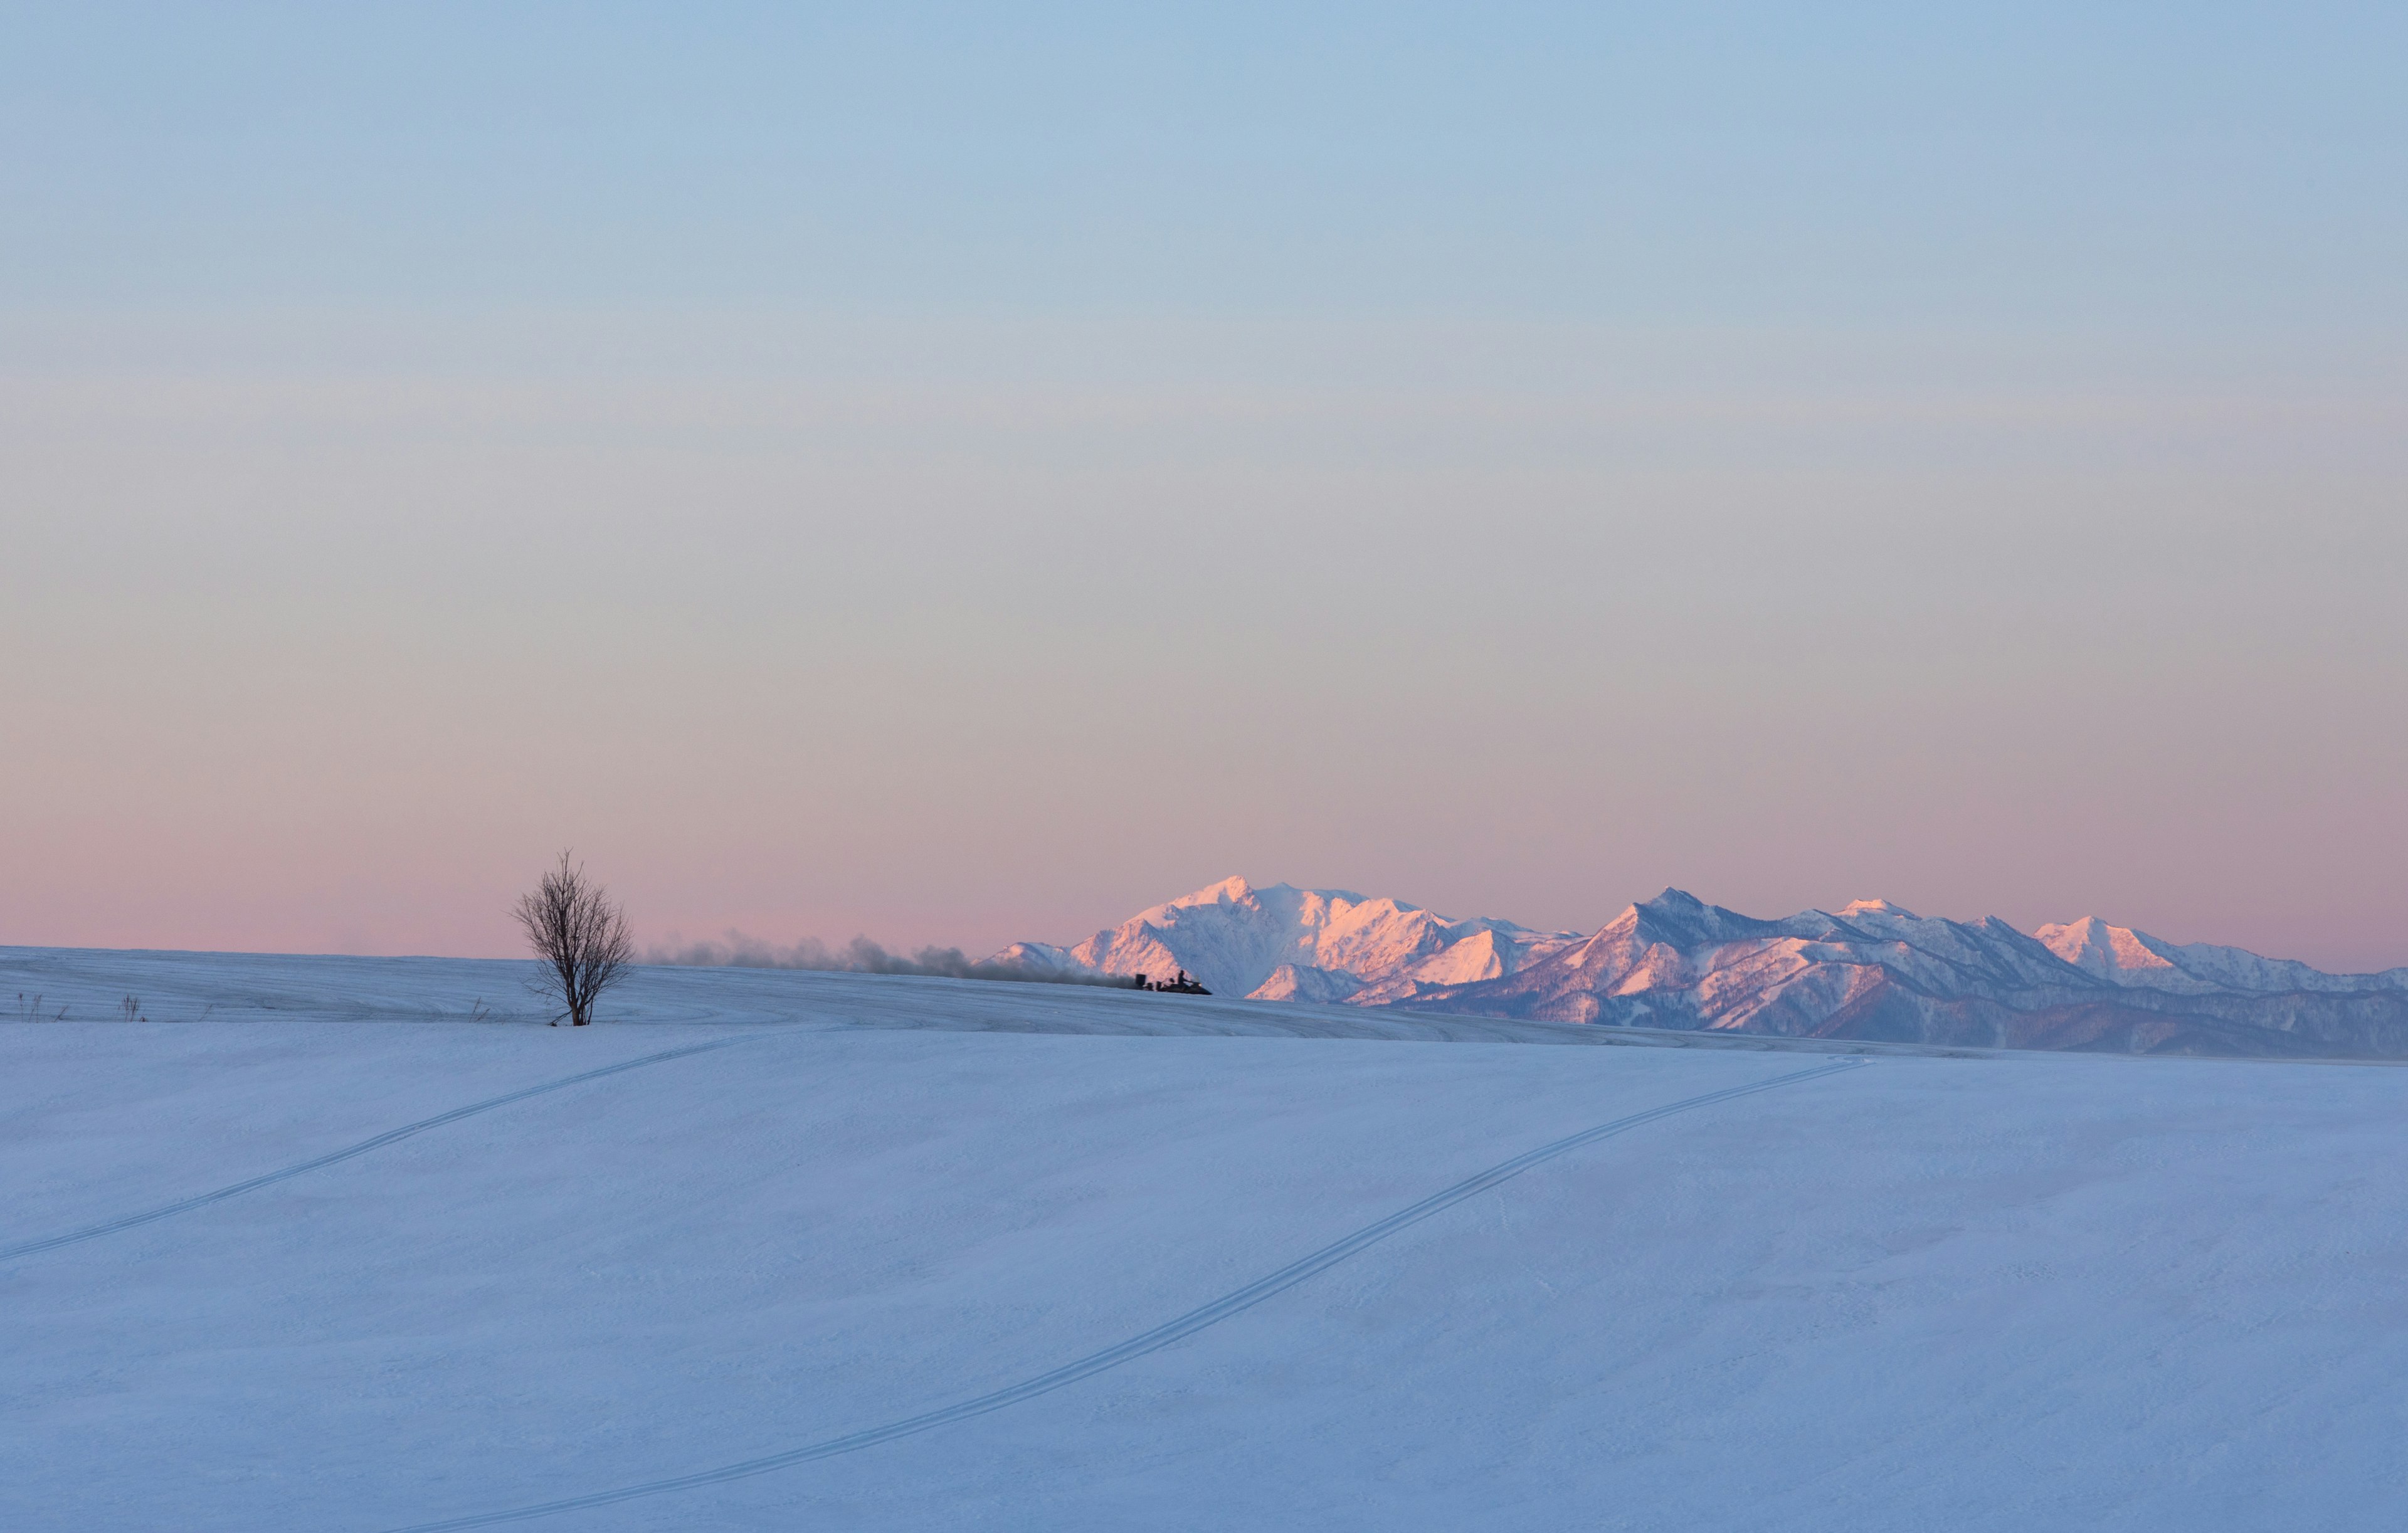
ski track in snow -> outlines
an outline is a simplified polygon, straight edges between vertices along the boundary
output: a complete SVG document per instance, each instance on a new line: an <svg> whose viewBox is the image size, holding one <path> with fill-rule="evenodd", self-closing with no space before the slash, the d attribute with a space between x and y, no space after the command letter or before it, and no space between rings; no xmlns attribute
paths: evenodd
<svg viewBox="0 0 2408 1533"><path fill-rule="evenodd" d="M1707 1093L1616 1119L1548 1143L1486 1169L1327 1245L1266 1276L1140 1335L1027 1380L955 1404L818 1442L715 1469L510 1509L411 1525L388 1533L447 1533L530 1520L739 1480L878 1445L991 1412L1084 1380L1173 1344L1267 1301L1408 1227L1565 1153L1654 1122L1719 1103L1859 1068L1867 1062L1851 1058L1751 1083ZM352 1154L390 1138L354 1148Z"/></svg>
<svg viewBox="0 0 2408 1533"><path fill-rule="evenodd" d="M780 1035L765 1033L732 1037L652 1053L508 1093L394 1128L347 1147L200 1195L64 1234L0 1247L0 1261L8 1261L110 1235L207 1207L308 1173L331 1167L450 1124L542 1096L607 1077Z"/></svg>
<svg viewBox="0 0 2408 1533"><path fill-rule="evenodd" d="M638 971L610 1024L711 1026L703 1038L591 1041L638 1057L602 1064L525 1014L498 1028L459 1026L514 973L497 962L0 951L0 982L89 1018L136 994L149 1015L206 1025L10 1024L0 1121L7 1320L0 1342L0 1524L12 1528L333 1528L527 1526L952 1526L1405 1529L1716 1526L1742 1532L2305 1527L2377 1533L2398 1525L2408 1342L2393 1322L2408 1259L2401 1073L2357 1065L2138 1060L1645 1030L923 979L724 970ZM1612 1155L1500 1185L1514 1170L1649 1121L1870 1055L1886 1067L1618 1144ZM1484 1190L1518 1237L1453 1222L1430 1216ZM574 1094L562 1088L684 1057L689 1065ZM1216 1237L1201 1280L1181 1241ZM801 1032L767 1053L704 1051Z"/></svg>

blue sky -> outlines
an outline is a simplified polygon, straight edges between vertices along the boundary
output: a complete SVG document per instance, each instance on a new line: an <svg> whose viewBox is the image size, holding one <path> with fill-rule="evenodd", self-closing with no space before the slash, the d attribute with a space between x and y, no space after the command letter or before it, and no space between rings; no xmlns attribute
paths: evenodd
<svg viewBox="0 0 2408 1533"><path fill-rule="evenodd" d="M1516 314L1652 322L2397 325L2403 284L2402 21L2395 7L19 7L5 64L9 198L22 221L0 267L21 303L863 305L907 308Z"/></svg>

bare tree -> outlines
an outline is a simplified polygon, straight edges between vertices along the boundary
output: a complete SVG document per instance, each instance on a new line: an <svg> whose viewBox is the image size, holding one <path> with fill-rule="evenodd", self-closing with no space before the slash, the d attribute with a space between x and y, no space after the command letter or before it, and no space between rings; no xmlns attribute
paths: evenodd
<svg viewBox="0 0 2408 1533"><path fill-rule="evenodd" d="M564 851L557 867L544 876L537 890L523 895L514 910L544 971L533 988L564 1007L553 1025L565 1015L575 1027L589 1024L597 997L624 978L635 955L624 913Z"/></svg>

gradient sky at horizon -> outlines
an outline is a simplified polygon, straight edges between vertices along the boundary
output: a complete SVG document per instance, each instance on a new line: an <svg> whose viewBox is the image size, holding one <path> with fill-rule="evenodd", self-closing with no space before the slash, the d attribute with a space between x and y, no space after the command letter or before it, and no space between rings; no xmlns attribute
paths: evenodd
<svg viewBox="0 0 2408 1533"><path fill-rule="evenodd" d="M1882 895L1929 914L2114 922L2349 968L2408 963L2408 12L2379 7L7 7L0 90L0 943L506 954L508 902L566 844L626 899L641 936L960 944L1072 938L1227 874L1391 894L1443 910L1585 930L1669 883L1758 915Z"/></svg>

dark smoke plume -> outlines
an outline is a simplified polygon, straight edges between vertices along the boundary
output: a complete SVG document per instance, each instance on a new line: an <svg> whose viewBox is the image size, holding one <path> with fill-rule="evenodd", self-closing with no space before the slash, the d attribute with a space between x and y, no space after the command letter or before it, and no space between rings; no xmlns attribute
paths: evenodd
<svg viewBox="0 0 2408 1533"><path fill-rule="evenodd" d="M698 967L731 967L924 976L1010 982L1053 983L1131 989L1135 981L1128 978L969 959L957 948L924 947L910 956L895 953L865 936L858 936L840 950L811 938L783 948L732 931L724 941L655 946L644 954L648 964Z"/></svg>

